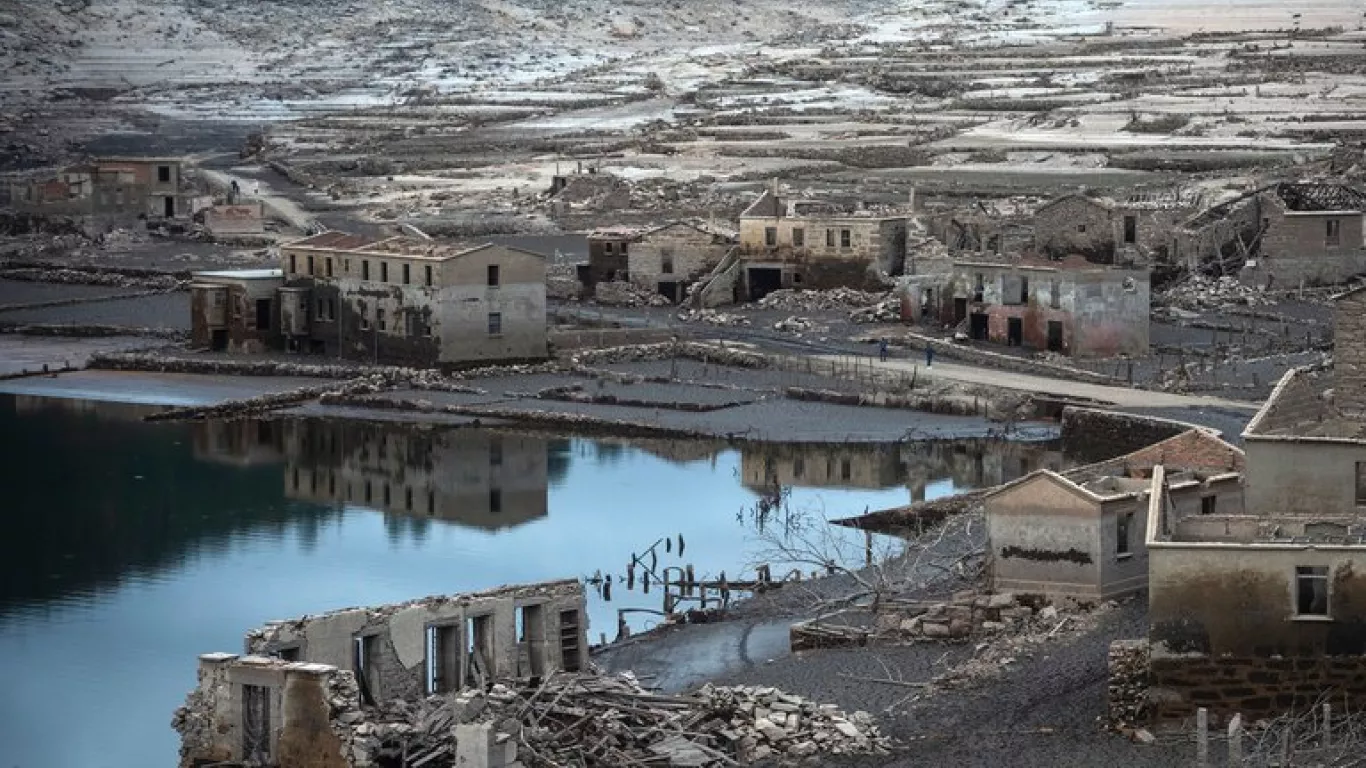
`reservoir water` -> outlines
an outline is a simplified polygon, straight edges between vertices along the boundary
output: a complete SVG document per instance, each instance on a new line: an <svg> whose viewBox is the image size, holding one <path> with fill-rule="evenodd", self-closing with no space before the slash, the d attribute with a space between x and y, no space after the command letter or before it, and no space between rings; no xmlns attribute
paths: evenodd
<svg viewBox="0 0 1366 768"><path fill-rule="evenodd" d="M619 608L661 608L661 594L622 589L620 578L632 556L653 546L662 565L693 564L697 576L746 576L759 553L751 509L775 482L790 490L790 506L834 519L1006 479L1062 460L1046 446L959 444L736 447L684 441L605 441L508 431L440 429L302 419L154 424L142 421L148 407L22 396L0 396L0 480L5 490L5 534L0 540L0 653L7 684L0 696L0 765L4 768L147 768L176 765L177 737L168 722L194 684L197 654L210 651L240 652L243 633L271 619L554 578L617 574L611 601L590 590L590 639L616 633ZM640 612L630 618L633 630L648 628L652 618Z"/></svg>

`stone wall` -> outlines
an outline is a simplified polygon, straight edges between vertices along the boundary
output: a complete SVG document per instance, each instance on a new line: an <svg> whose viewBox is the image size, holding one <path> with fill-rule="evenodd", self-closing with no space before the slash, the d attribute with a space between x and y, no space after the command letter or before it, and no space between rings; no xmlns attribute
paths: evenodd
<svg viewBox="0 0 1366 768"><path fill-rule="evenodd" d="M1261 239L1260 257L1254 270L1244 270L1243 282L1280 288L1339 283L1366 267L1366 251L1363 247L1362 215L1349 212L1314 212L1288 211L1274 194L1267 193L1262 207L1267 220L1267 228ZM1339 233L1334 241L1326 236L1329 222L1335 222Z"/></svg>
<svg viewBox="0 0 1366 768"><path fill-rule="evenodd" d="M1079 195L1069 195L1041 208L1035 218L1035 248L1041 252L1060 257L1077 254L1086 256L1102 263L1109 263L1114 258L1115 244L1111 209L1104 203Z"/></svg>
<svg viewBox="0 0 1366 768"><path fill-rule="evenodd" d="M1150 660L1149 701L1152 716L1158 721L1191 717L1199 707L1205 707L1217 718L1224 719L1236 714L1255 719L1288 711L1308 709L1324 699L1352 711L1360 711L1366 704L1366 656L1304 658L1269 658L1245 656L1201 657L1154 657Z"/></svg>
<svg viewBox="0 0 1366 768"><path fill-rule="evenodd" d="M1133 452L1157 442L1177 435L1191 428L1189 424L1167 420L1094 409L1066 407L1063 411L1061 422L1061 440L1064 453L1090 461L1101 461Z"/></svg>
<svg viewBox="0 0 1366 768"><path fill-rule="evenodd" d="M587 617L581 583L569 580L446 597L435 597L384 606L346 609L292 621L273 622L248 634L244 642L247 653L286 657L353 670L376 704L396 699L417 700L428 694L428 664L435 664L443 691L463 689L468 681L522 678L558 669L577 670L586 662ZM577 648L572 654L561 647L562 614L573 612ZM518 612L535 609L540 630L533 628L529 612L524 620L527 641L517 638ZM483 649L477 667L463 650L473 643ZM357 641L367 649L357 668ZM426 655L435 643L438 658L430 661Z"/></svg>
<svg viewBox="0 0 1366 768"><path fill-rule="evenodd" d="M1123 730L1148 723L1150 715L1148 697L1150 660L1148 642L1142 639L1116 640L1111 644L1108 655L1109 680L1107 690L1106 726L1115 730Z"/></svg>
<svg viewBox="0 0 1366 768"><path fill-rule="evenodd" d="M628 270L631 281L646 290L655 291L659 282L672 282L691 283L706 274L720 262L732 245L727 239L680 222L647 233L629 249ZM664 269L666 260L671 268L667 273Z"/></svg>
<svg viewBox="0 0 1366 768"><path fill-rule="evenodd" d="M1366 290L1357 289L1340 296L1335 302L1334 325L1334 395L1337 406L1345 413L1355 415L1366 415Z"/></svg>

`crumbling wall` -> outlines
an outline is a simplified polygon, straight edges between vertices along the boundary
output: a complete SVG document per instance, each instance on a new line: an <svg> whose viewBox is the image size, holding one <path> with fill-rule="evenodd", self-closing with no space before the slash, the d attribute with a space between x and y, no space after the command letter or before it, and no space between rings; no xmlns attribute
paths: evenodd
<svg viewBox="0 0 1366 768"><path fill-rule="evenodd" d="M1109 728L1121 731L1146 724L1150 716L1148 697L1150 663L1148 643L1144 638L1112 641L1108 654L1109 681L1107 688L1107 706L1105 720Z"/></svg>
<svg viewBox="0 0 1366 768"><path fill-rule="evenodd" d="M1152 717L1158 721L1182 719L1193 716L1198 708L1207 708L1216 719L1242 714L1245 719L1272 716L1288 711L1306 711L1325 700L1348 711L1359 711L1366 703L1366 656L1275 658L1237 656L1205 657L1153 657L1150 663L1149 702Z"/></svg>
<svg viewBox="0 0 1366 768"><path fill-rule="evenodd" d="M276 659L211 652L200 657L198 684L174 715L171 726L181 734L180 767L187 768L208 763L244 762L264 751L269 763L296 768L349 768L352 754L344 751L335 718L340 712L329 694L339 679L350 674L325 665L287 662ZM246 755L246 743L256 743L256 755Z"/></svg>
<svg viewBox="0 0 1366 768"><path fill-rule="evenodd" d="M690 283L714 268L730 249L730 243L715 235L681 222L648 233L630 247L628 259L628 270L631 282L646 290L655 291L659 282L677 282ZM670 269L667 273L663 268L667 260Z"/></svg>
<svg viewBox="0 0 1366 768"><path fill-rule="evenodd" d="M487 679L507 679L528 676L527 665L543 671L578 668L583 659L569 656L561 629L568 631L575 653L582 655L587 650L587 621L582 586L576 581L563 581L511 587L457 596L441 596L371 608L351 608L289 621L273 622L246 635L245 646L248 653L290 657L352 670L377 703L398 699L418 699L431 692L427 677L430 628L446 628L452 662L444 690L454 690L479 673ZM525 639L517 637L517 611L529 605L540 609L540 631L525 626ZM487 639L478 672L473 672L473 661L462 650L482 632ZM562 612L573 612L573 624L561 624Z"/></svg>
<svg viewBox="0 0 1366 768"><path fill-rule="evenodd" d="M1034 244L1038 251L1056 257L1081 255L1099 263L1111 263L1114 257L1116 236L1113 230L1111 209L1102 202L1080 195L1070 195L1041 208L1036 215Z"/></svg>
<svg viewBox="0 0 1366 768"><path fill-rule="evenodd" d="M1273 192L1264 193L1262 208L1266 223L1256 267L1245 271L1240 276L1245 282L1279 288L1338 283L1366 268L1366 251L1363 247L1363 226L1361 213L1349 212L1288 211ZM1329 237L1329 226L1336 227L1336 236Z"/></svg>

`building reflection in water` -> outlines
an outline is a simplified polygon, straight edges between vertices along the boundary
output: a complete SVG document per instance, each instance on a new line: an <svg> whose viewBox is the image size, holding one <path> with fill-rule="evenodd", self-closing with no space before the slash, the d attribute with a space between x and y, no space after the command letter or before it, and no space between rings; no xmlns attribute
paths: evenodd
<svg viewBox="0 0 1366 768"><path fill-rule="evenodd" d="M324 504L354 505L396 515L451 522L489 530L513 527L548 515L548 446L546 438L484 429L432 429L347 421L309 420L209 422L199 423L195 438L196 457L212 462L248 464L275 461L284 463L284 493L287 498Z"/></svg>
<svg viewBox="0 0 1366 768"><path fill-rule="evenodd" d="M1054 443L1026 443L995 440L962 440L951 442L927 442L863 445L754 445L742 449L741 472L744 484L751 489L760 491L776 486L858 489L885 489L905 484L913 501L925 500L927 486L949 483L955 491L993 486L1013 480L1041 468L1060 470L1069 465Z"/></svg>
<svg viewBox="0 0 1366 768"><path fill-rule="evenodd" d="M101 420L111 421L142 422L145 416L166 410L167 406L122 403L105 401L26 395L12 395L15 415L29 415L44 411L61 411L73 414L86 414Z"/></svg>

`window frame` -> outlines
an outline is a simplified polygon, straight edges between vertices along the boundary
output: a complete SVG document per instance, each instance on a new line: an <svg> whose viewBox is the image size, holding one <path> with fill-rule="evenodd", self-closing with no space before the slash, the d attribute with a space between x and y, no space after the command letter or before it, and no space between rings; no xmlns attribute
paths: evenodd
<svg viewBox="0 0 1366 768"><path fill-rule="evenodd" d="M1293 609L1293 618L1297 620L1320 621L1332 621L1331 608L1332 587L1330 576L1330 570L1328 566L1300 566L1296 565L1294 570L1293 591L1294 598ZM1322 612L1302 612L1302 602L1305 596L1303 590L1305 582L1322 582Z"/></svg>

